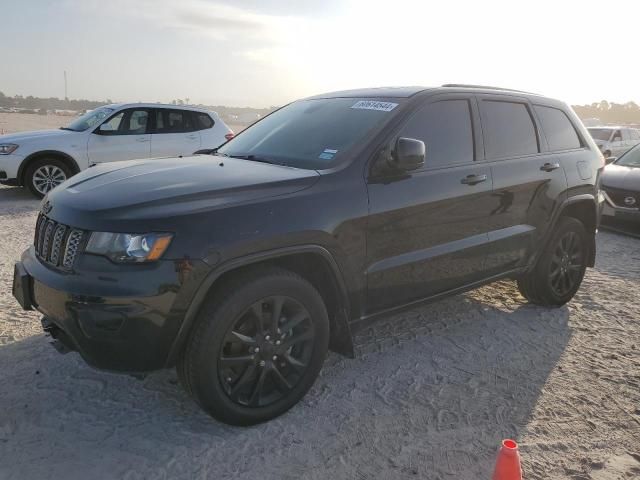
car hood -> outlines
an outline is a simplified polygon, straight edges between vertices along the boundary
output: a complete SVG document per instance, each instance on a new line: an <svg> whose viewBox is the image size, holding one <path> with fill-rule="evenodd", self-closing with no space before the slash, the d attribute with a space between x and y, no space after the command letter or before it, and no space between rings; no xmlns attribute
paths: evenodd
<svg viewBox="0 0 640 480"><path fill-rule="evenodd" d="M640 191L640 168L636 167L631 167L613 164L610 164L605 167L601 180L602 187L609 187L619 189L634 191Z"/></svg>
<svg viewBox="0 0 640 480"><path fill-rule="evenodd" d="M0 135L0 143L17 143L44 138L57 137L61 137L80 133L74 131L58 129L52 129L50 130L46 130L23 132L11 134Z"/></svg>
<svg viewBox="0 0 640 480"><path fill-rule="evenodd" d="M269 197L289 194L313 185L321 177L316 171L208 155L198 155L189 157L126 161L99 165L88 169L70 179L48 194L42 203L45 210L51 209L49 216L62 223L91 230L100 230L112 225L119 230L123 225L142 220L160 219L164 222L172 217L194 214Z"/></svg>

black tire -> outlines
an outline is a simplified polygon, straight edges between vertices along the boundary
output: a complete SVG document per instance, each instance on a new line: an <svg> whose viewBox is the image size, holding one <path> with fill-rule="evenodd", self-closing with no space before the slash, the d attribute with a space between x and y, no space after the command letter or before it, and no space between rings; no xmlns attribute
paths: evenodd
<svg viewBox="0 0 640 480"><path fill-rule="evenodd" d="M329 324L327 312L321 296L309 282L292 272L277 268L249 271L234 278L203 305L177 367L179 379L187 391L206 412L222 422L234 425L252 425L269 420L286 412L302 398L313 384L321 369L327 353L329 337ZM259 346L262 351L255 353L255 346ZM270 340L270 332L275 333Z"/></svg>
<svg viewBox="0 0 640 480"><path fill-rule="evenodd" d="M517 279L517 283L520 293L531 303L543 306L561 306L571 300L579 288L586 270L586 265L589 254L590 243L588 239L588 234L580 221L571 217L561 217L555 231L532 271Z"/></svg>
<svg viewBox="0 0 640 480"><path fill-rule="evenodd" d="M73 173L65 163L59 159L55 158L48 158L44 157L31 162L26 168L24 180L24 185L29 189L32 194L38 198L43 198L46 193L63 181L71 177ZM44 171L52 172L51 179L51 183L43 187L41 182L37 179L36 175Z"/></svg>

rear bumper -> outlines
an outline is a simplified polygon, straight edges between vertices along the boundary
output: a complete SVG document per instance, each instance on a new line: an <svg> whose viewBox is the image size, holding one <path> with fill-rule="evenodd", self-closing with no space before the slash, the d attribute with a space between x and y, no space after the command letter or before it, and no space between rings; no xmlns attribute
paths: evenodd
<svg viewBox="0 0 640 480"><path fill-rule="evenodd" d="M136 272L130 268L122 268L117 271L103 271L96 276L69 274L58 272L42 264L35 256L31 247L15 266L13 295L25 309L35 309L44 315L43 324L44 329L68 349L77 351L88 364L101 369L136 373L166 368L168 355L190 302L191 285L183 270L172 261L158 262ZM93 259L90 261L106 261L106 259Z"/></svg>

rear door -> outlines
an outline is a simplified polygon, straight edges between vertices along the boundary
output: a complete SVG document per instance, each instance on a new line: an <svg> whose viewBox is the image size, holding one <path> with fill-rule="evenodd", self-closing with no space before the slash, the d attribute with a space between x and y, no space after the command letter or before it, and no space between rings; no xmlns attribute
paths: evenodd
<svg viewBox="0 0 640 480"><path fill-rule="evenodd" d="M566 189L566 177L556 153L549 152L546 140L539 128L534 108L526 98L497 95L478 95L484 140L486 165L490 166L493 178L493 194L494 203L488 218L489 239L492 245L487 258L487 269L490 274L499 274L525 264L537 246L550 222L556 203ZM549 118L550 135L556 135L557 113L567 119L562 111L554 109L550 112L542 111L542 115Z"/></svg>
<svg viewBox="0 0 640 480"><path fill-rule="evenodd" d="M196 120L192 111L176 109L154 109L153 117L154 119L154 128L151 137L151 157L184 156L192 155L196 151L200 149L200 133L196 125Z"/></svg>
<svg viewBox="0 0 640 480"><path fill-rule="evenodd" d="M150 143L151 136L149 132L149 109L141 108L133 108L120 111L111 116L105 123L110 125L111 131L101 131L97 127L90 136L87 144L89 161L90 164L135 159L145 159L150 157Z"/></svg>
<svg viewBox="0 0 640 480"><path fill-rule="evenodd" d="M370 211L367 228L367 275L368 293L367 309L370 313L430 296L482 279L487 241L487 218L492 199L492 184L490 167L476 161L476 154L481 148L478 113L473 98L467 95L444 95L433 97L418 109L392 137L390 145L399 137L415 138L423 141L426 146L425 168L400 174L377 172L375 162L368 180ZM384 155L375 161L385 162Z"/></svg>

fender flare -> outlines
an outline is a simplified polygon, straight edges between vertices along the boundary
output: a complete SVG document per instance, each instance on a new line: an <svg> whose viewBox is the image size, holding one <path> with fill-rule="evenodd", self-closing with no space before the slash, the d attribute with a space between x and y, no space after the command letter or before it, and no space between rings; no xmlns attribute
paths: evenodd
<svg viewBox="0 0 640 480"><path fill-rule="evenodd" d="M265 261L302 253L312 253L322 256L327 262L330 267L336 281L340 303L334 324L337 329L330 334L333 339L335 334L340 337L339 345L331 344L332 349L351 358L354 358L354 348L349 321L350 303L343 277L339 267L332 254L325 248L319 245L309 244L281 248L255 253L227 261L215 268L207 275L198 288L188 308L181 325L169 351L165 366L170 367L175 364L182 349L188 338L196 319L197 315L211 288L222 275L233 270Z"/></svg>
<svg viewBox="0 0 640 480"><path fill-rule="evenodd" d="M67 162L71 164L72 169L74 170L74 174L80 172L80 168L78 164L73 157L66 153L60 151L54 150L41 150L30 154L26 157L24 159L20 165L18 171L17 177L19 185L24 185L24 176L27 166L34 158L42 156L51 155L64 158Z"/></svg>
<svg viewBox="0 0 640 480"><path fill-rule="evenodd" d="M568 197L557 207L552 218L550 228L548 228L542 241L545 248L550 240L553 233L559 220L566 208L575 203L587 201L593 204L596 221L596 230L599 223L599 211L598 200L596 196L587 192L586 194L580 194ZM589 260L588 265L593 267L595 260L596 247L595 242L595 234L591 239ZM527 272L534 268L540 255L544 252L544 248L539 250L526 269Z"/></svg>

